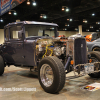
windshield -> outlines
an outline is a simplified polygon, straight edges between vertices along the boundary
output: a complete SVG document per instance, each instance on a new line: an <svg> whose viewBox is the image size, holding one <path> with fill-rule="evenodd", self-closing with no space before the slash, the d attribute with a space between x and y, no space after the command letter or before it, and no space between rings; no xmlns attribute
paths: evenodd
<svg viewBox="0 0 100 100"><path fill-rule="evenodd" d="M36 36L44 36L55 37L57 33L56 32L56 27L55 26L51 26L37 25L25 25L25 35L27 39L27 37Z"/></svg>

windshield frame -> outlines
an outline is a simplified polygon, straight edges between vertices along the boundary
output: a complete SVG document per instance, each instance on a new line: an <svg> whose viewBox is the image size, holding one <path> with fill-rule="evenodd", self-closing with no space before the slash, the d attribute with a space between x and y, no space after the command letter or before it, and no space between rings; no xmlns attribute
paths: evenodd
<svg viewBox="0 0 100 100"><path fill-rule="evenodd" d="M25 28L26 25L30 25L37 26L35 25L40 26L48 26L55 27L54 30L54 34L55 36L53 37L58 37L58 32L57 34L58 26L48 25L36 24L24 24L24 33L25 33L26 29L25 31L26 26ZM28 38L28 36L27 38L25 34L23 35L25 35L25 39ZM43 37L42 35L41 37ZM37 36L38 38L38 35ZM45 37L45 36L44 35L44 37ZM50 36L49 35L49 37L50 37Z"/></svg>

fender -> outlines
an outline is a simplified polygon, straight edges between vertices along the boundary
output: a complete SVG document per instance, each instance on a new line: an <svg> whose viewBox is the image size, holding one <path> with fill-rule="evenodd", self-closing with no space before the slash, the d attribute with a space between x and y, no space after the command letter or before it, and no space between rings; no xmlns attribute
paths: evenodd
<svg viewBox="0 0 100 100"><path fill-rule="evenodd" d="M100 45L99 44L95 44L91 47L91 51L92 51L94 47L100 47Z"/></svg>

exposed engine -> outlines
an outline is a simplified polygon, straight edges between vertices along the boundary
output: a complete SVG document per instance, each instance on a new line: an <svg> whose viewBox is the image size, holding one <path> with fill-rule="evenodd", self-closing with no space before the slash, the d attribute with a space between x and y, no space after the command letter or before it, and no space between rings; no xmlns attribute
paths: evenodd
<svg viewBox="0 0 100 100"><path fill-rule="evenodd" d="M56 56L60 58L64 59L64 55L66 55L66 41L62 41L61 38L51 38L53 39L49 38L42 38L44 39L39 39L37 40L36 49L36 54L38 57L38 59L45 58L43 57L50 56Z"/></svg>

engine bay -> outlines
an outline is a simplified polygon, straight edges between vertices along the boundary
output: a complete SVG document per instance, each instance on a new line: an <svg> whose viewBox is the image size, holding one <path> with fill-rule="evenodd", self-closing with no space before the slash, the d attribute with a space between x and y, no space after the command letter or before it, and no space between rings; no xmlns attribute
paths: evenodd
<svg viewBox="0 0 100 100"><path fill-rule="evenodd" d="M41 59L47 56L56 56L63 59L63 58L66 53L66 41L64 40L63 42L61 38L51 38L53 39L49 38L44 38L42 39L38 39L36 43L36 54L39 60L40 59Z"/></svg>

